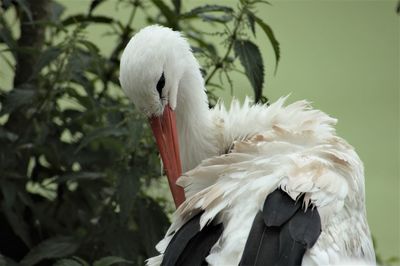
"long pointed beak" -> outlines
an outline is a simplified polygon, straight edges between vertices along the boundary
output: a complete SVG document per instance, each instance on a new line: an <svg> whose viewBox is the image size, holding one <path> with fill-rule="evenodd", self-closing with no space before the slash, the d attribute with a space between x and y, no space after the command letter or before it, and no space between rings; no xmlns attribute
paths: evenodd
<svg viewBox="0 0 400 266"><path fill-rule="evenodd" d="M181 176L182 172L179 150L179 145L177 132L176 119L175 113L168 104L164 109L164 111L162 115L158 117L153 117L149 119L151 127L152 128L161 157L168 180L170 188L176 207L178 207L185 199L184 192L182 188L176 185L177 179Z"/></svg>

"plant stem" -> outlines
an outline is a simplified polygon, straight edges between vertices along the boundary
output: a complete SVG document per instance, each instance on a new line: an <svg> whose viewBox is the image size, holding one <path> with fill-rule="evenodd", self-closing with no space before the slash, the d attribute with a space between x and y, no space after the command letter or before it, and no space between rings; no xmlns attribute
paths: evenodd
<svg viewBox="0 0 400 266"><path fill-rule="evenodd" d="M227 49L225 54L215 65L209 76L207 78L205 82L205 86L206 85L210 82L211 79L217 71L219 69L223 67L223 64L227 59L232 49L232 48L237 36L236 36L238 31L241 24L242 18L246 9L246 6L242 6L240 10L239 16L235 22L235 26L233 31L230 37L230 41Z"/></svg>

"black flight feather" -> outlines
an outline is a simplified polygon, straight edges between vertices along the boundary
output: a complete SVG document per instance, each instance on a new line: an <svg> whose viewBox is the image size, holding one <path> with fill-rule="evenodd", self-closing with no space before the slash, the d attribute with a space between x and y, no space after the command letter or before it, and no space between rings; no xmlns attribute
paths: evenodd
<svg viewBox="0 0 400 266"><path fill-rule="evenodd" d="M248 239L239 265L243 266L248 265L263 265L263 262L268 261L268 259L272 261L277 261L279 252L279 234L280 232L278 227L267 227L264 222L263 213L259 212L254 219L252 227L250 231ZM270 257L276 255L276 257Z"/></svg>
<svg viewBox="0 0 400 266"><path fill-rule="evenodd" d="M189 242L200 230L200 225L199 223L202 212L193 217L180 228L175 234L171 240L164 253L163 260L161 265L175 265L180 255L183 251Z"/></svg>
<svg viewBox="0 0 400 266"><path fill-rule="evenodd" d="M223 228L222 224L215 225L211 223L207 225L200 231L200 220L202 212L192 218L177 231L165 251L161 265L165 266L182 265L201 265L206 264L205 259L208 255L212 247L222 234Z"/></svg>
<svg viewBox="0 0 400 266"><path fill-rule="evenodd" d="M263 212L265 224L268 226L281 226L286 222L299 210L301 206L300 201L296 202L286 193L279 189L278 189L271 193L270 193L264 203Z"/></svg>
<svg viewBox="0 0 400 266"><path fill-rule="evenodd" d="M188 244L184 250L180 255L176 265L187 265L194 266L207 265L205 259L209 254L211 249L220 237L222 233L223 229L222 223L215 225L209 225L205 226L202 230L191 239Z"/></svg>
<svg viewBox="0 0 400 266"><path fill-rule="evenodd" d="M310 207L305 210L301 208L301 197L297 202L292 199L284 191L277 189L268 196L264 204L263 211L258 213L255 218L246 243L240 263L243 266L252 265L256 266L261 265L286 266L295 265L301 265L302 260L306 250L312 247L317 240L321 232L321 223L317 208Z"/></svg>
<svg viewBox="0 0 400 266"><path fill-rule="evenodd" d="M289 229L290 234L294 241L296 241L305 244L307 248L311 248L317 240L321 232L321 223L319 214L316 208L309 208L305 211L303 210L299 210L288 223Z"/></svg>

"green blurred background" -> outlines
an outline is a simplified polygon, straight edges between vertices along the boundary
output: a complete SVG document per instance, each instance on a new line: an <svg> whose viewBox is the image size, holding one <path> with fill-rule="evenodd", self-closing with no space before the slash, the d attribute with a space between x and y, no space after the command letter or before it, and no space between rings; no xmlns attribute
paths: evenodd
<svg viewBox="0 0 400 266"><path fill-rule="evenodd" d="M377 251L385 256L400 255L399 143L399 69L400 54L399 16L395 13L397 1L322 1L318 0L300 1L271 1L272 6L261 5L257 14L272 27L281 47L281 59L276 74L273 73L275 63L272 48L264 35L258 34L255 41L261 49L266 64L266 82L263 93L273 101L282 96L290 94L289 102L301 99L308 99L318 108L338 119L338 134L348 140L356 149L365 165L367 205L369 224L378 244ZM89 26L87 39L96 40L102 52L108 54L115 41L104 33L102 26ZM245 76L238 73L233 76L234 84L234 95L242 99L246 95L252 95L252 90ZM96 14L106 14L128 19L128 11L122 8L116 9L112 0L96 9ZM67 7L64 16L88 9L89 0L64 0L59 2ZM211 2L226 5L235 5L235 1L213 1L192 0L184 1L182 7L185 12L195 6ZM8 69L1 67L0 82L10 89L13 75ZM227 103L232 98L228 89L218 93ZM147 24L138 13L135 22L135 29ZM211 26L205 25L204 31Z"/></svg>

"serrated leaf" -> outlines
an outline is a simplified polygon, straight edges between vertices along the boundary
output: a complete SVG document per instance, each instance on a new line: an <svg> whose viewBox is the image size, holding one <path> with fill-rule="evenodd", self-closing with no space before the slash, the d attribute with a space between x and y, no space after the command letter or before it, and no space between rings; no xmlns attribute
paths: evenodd
<svg viewBox="0 0 400 266"><path fill-rule="evenodd" d="M94 262L93 266L109 266L118 263L123 263L132 264L134 263L130 261L120 257L114 256L109 256L100 259Z"/></svg>
<svg viewBox="0 0 400 266"><path fill-rule="evenodd" d="M253 14L255 22L260 26L269 39L273 48L275 55L276 63L275 68L275 72L276 72L280 58L280 47L279 43L276 38L270 26L266 24L263 20L254 15Z"/></svg>
<svg viewBox="0 0 400 266"><path fill-rule="evenodd" d="M202 18L204 22L205 21L214 22L225 23L230 21L234 18L233 17L232 15L226 15L218 16L207 14L198 14L198 17Z"/></svg>
<svg viewBox="0 0 400 266"><path fill-rule="evenodd" d="M234 45L234 50L236 55L239 59L241 63L245 70L245 73L251 84L253 88L255 96L255 101L257 102L261 99L264 80L264 67L262 57L259 48L255 44L248 40L235 40Z"/></svg>
<svg viewBox="0 0 400 266"><path fill-rule="evenodd" d="M246 11L246 16L249 23L250 28L254 36L256 36L255 26L255 22L254 15L251 11L247 10Z"/></svg>
<svg viewBox="0 0 400 266"><path fill-rule="evenodd" d="M62 21L62 25L65 27L73 24L86 22L90 22L108 24L112 23L115 21L111 18L106 16L97 15L99 16L88 16L80 14L79 15L75 15L67 17L66 19Z"/></svg>
<svg viewBox="0 0 400 266"><path fill-rule="evenodd" d="M187 14L200 14L208 12L218 12L233 13L234 11L231 7L219 5L206 5L202 6L196 7L189 11Z"/></svg>
<svg viewBox="0 0 400 266"><path fill-rule="evenodd" d="M181 15L181 19L185 19L190 18L199 17L204 19L208 17L218 17L216 16L209 15L205 15L205 13L216 12L220 12L224 13L226 18L225 19L229 17L231 20L234 11L231 7L219 5L206 5L202 6L199 6L194 8L188 12Z"/></svg>
<svg viewBox="0 0 400 266"><path fill-rule="evenodd" d="M44 259L49 259L60 258L71 255L78 249L79 245L75 239L71 237L54 237L46 240L42 242L30 250L28 254L25 256L21 262L21 265L26 266L30 266L36 264Z"/></svg>

